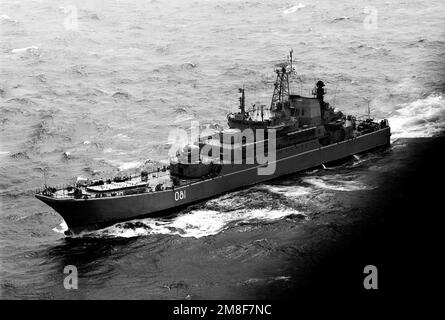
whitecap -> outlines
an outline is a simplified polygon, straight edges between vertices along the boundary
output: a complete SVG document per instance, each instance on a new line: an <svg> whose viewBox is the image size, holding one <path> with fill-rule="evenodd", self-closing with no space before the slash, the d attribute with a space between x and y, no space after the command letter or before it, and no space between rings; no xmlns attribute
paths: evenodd
<svg viewBox="0 0 445 320"><path fill-rule="evenodd" d="M283 12L284 14L288 14L293 13L307 6L301 3L297 4L299 5L296 5L284 10Z"/></svg>
<svg viewBox="0 0 445 320"><path fill-rule="evenodd" d="M11 52L14 53L31 52L35 52L39 50L40 49L36 46L32 46L28 47L15 49L12 49Z"/></svg>
<svg viewBox="0 0 445 320"><path fill-rule="evenodd" d="M331 21L333 22L338 21L349 20L350 18L346 16L342 16L342 17L335 18Z"/></svg>
<svg viewBox="0 0 445 320"><path fill-rule="evenodd" d="M107 162L113 166L117 167L119 171L124 171L141 167L143 164L143 162L139 161L131 161L127 162L114 160L107 160Z"/></svg>
<svg viewBox="0 0 445 320"><path fill-rule="evenodd" d="M124 223L119 223L105 229L85 234L83 236L98 237L120 237L127 238L159 234L176 235L183 237L189 237L198 238L215 235L227 229L233 223L244 223L256 221L275 221L293 215L302 214L294 210L286 209L277 209L273 210L261 209L248 210L225 212L221 212L213 210L194 210L186 214L183 214L171 219L159 219L149 218L138 220L134 220Z"/></svg>
<svg viewBox="0 0 445 320"><path fill-rule="evenodd" d="M17 23L17 20L11 19L8 15L4 14L0 15L0 21L4 21L9 22Z"/></svg>
<svg viewBox="0 0 445 320"><path fill-rule="evenodd" d="M350 191L369 190L374 188L365 184L359 181L347 179L347 178L340 175L333 175L331 176L309 177L303 179L303 183L304 182L318 188L336 191Z"/></svg>
<svg viewBox="0 0 445 320"><path fill-rule="evenodd" d="M371 160L376 158L376 155L372 153L370 153L368 154L359 156L357 155L353 155L353 161L352 165L348 165L347 167L356 167Z"/></svg>
<svg viewBox="0 0 445 320"><path fill-rule="evenodd" d="M65 221L63 219L62 221L59 226L60 227L56 227L52 229L55 232L59 233L64 234L64 232L68 230L68 227Z"/></svg>
<svg viewBox="0 0 445 320"><path fill-rule="evenodd" d="M388 120L392 130L391 140L394 141L400 138L432 137L445 131L445 103L442 94L432 94L423 99L419 99L412 102L401 105Z"/></svg>
<svg viewBox="0 0 445 320"><path fill-rule="evenodd" d="M292 278L289 276L276 276L278 277L274 277L273 280L278 281L288 281Z"/></svg>
<svg viewBox="0 0 445 320"><path fill-rule="evenodd" d="M140 167L142 164L142 162L138 161L132 161L134 162L129 162L123 163L117 168L122 171L123 171Z"/></svg>
<svg viewBox="0 0 445 320"><path fill-rule="evenodd" d="M259 186L258 189L262 189L267 191L273 193L279 194L289 198L302 196L307 195L311 193L311 188L306 187L302 186L293 186L273 185L266 185L262 186Z"/></svg>

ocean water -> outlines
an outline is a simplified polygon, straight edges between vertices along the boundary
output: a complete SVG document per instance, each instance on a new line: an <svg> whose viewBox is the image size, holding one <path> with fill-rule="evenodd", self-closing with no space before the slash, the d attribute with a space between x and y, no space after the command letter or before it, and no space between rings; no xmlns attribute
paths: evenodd
<svg viewBox="0 0 445 320"><path fill-rule="evenodd" d="M445 126L445 29L443 1L340 1L238 1L120 0L68 1L42 0L4 1L0 2L0 266L0 297L5 299L140 298L150 299L271 298L299 285L298 270L315 261L320 247L341 238L344 230L368 220L362 212L370 209L366 198L380 195L387 175L409 165L416 138L430 139L443 134ZM172 217L129 221L71 239L63 236L64 222L54 211L33 197L34 190L46 182L53 185L66 183L79 176L110 176L122 171L135 172L152 163L165 163L169 149L169 134L176 128L189 129L191 119L205 125L225 126L227 113L238 108L238 87L245 85L247 104L270 104L274 79L273 66L285 59L293 47L297 77L292 84L294 93L308 95L317 80L324 80L328 90L327 101L348 114L365 115L369 103L373 117L389 119L393 134L391 148L355 157L346 163L313 170L217 197L179 212ZM65 290L63 269L66 265L76 265L79 273L79 290Z"/></svg>

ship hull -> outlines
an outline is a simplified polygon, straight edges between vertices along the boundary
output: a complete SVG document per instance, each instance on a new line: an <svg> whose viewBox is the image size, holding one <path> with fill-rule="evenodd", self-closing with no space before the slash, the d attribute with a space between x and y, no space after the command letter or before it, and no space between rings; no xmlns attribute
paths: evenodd
<svg viewBox="0 0 445 320"><path fill-rule="evenodd" d="M166 215L194 203L237 189L315 167L376 148L390 145L390 128L388 127L364 135L327 146L320 146L317 140L277 150L276 157L276 169L272 175L258 175L258 165L225 165L219 176L175 188L157 192L103 198L79 199L58 199L36 194L36 197L50 206L62 216L72 233L101 228L122 221L143 217L148 217Z"/></svg>

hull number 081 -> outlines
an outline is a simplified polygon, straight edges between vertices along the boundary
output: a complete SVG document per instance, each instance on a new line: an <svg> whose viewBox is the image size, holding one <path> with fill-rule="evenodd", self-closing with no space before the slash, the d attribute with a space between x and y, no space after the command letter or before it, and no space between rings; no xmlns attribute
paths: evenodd
<svg viewBox="0 0 445 320"><path fill-rule="evenodd" d="M175 199L175 201L177 201L181 200L186 199L186 190L182 190L180 191L175 191L174 195Z"/></svg>

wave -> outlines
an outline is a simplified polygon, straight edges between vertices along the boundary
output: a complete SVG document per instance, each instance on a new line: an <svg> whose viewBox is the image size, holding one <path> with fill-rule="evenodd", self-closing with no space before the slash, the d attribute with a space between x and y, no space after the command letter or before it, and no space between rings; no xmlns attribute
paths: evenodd
<svg viewBox="0 0 445 320"><path fill-rule="evenodd" d="M105 162L107 162L111 165L118 168L119 171L124 171L132 169L140 168L143 164L143 162L141 161L131 161L127 162L112 160L108 160Z"/></svg>
<svg viewBox="0 0 445 320"><path fill-rule="evenodd" d="M64 234L64 232L68 230L68 227L65 221L63 219L62 221L59 226L60 227L56 227L52 229L54 232Z"/></svg>
<svg viewBox="0 0 445 320"><path fill-rule="evenodd" d="M191 115L187 115L183 116L179 115L176 115L175 120L174 119L173 123L176 124L188 121L196 120L195 116Z"/></svg>
<svg viewBox="0 0 445 320"><path fill-rule="evenodd" d="M128 99L130 98L130 94L126 92L122 91L119 91L115 92L112 96L113 98L118 99L122 98L123 99Z"/></svg>
<svg viewBox="0 0 445 320"><path fill-rule="evenodd" d="M405 104L395 111L393 115L388 119L390 124L392 133L391 140L394 141L400 138L430 137L441 134L445 131L445 102L444 102L442 93L434 93L425 98L416 100Z"/></svg>
<svg viewBox="0 0 445 320"><path fill-rule="evenodd" d="M8 100L7 99L7 103L10 103L22 105L36 106L37 104L37 103L30 99L26 98L12 98ZM10 109L6 109L6 111L12 112L12 110Z"/></svg>
<svg viewBox="0 0 445 320"><path fill-rule="evenodd" d="M26 52L31 53L37 53L39 52L39 48L36 46L29 46L31 47L27 47L14 49L11 50L11 53L22 53Z"/></svg>
<svg viewBox="0 0 445 320"><path fill-rule="evenodd" d="M353 154L353 159L352 164L347 164L346 167L349 168L354 168L362 165L363 164L367 163L372 160L379 158L379 157L377 154L373 153L366 153L368 154L354 155Z"/></svg>
<svg viewBox="0 0 445 320"><path fill-rule="evenodd" d="M334 174L336 175L313 177L309 177L303 178L303 182L311 185L318 188L336 191L343 191L347 192L351 191L368 190L375 188L365 184L359 181L353 179L353 177L349 177L338 174Z"/></svg>
<svg viewBox="0 0 445 320"><path fill-rule="evenodd" d="M338 17L333 19L331 22L335 22L339 21L350 20L350 18L346 16L341 16L343 17Z"/></svg>
<svg viewBox="0 0 445 320"><path fill-rule="evenodd" d="M353 47L354 52L358 52L357 51L356 49L363 50L374 51L380 53L384 55L388 55L391 51L391 49L389 49L382 47L378 47L367 44L361 44L354 48Z"/></svg>
<svg viewBox="0 0 445 320"><path fill-rule="evenodd" d="M17 152L10 155L10 157L17 160L18 159L30 159L30 158L26 151L19 151L21 152Z"/></svg>
<svg viewBox="0 0 445 320"><path fill-rule="evenodd" d="M63 7L65 6L60 6L59 9L61 11L65 14L74 13L78 14L79 18L81 19L100 20L99 16L95 13L91 11L84 9L80 9L78 13L77 7L69 5L71 6Z"/></svg>
<svg viewBox="0 0 445 320"><path fill-rule="evenodd" d="M307 195L311 193L312 189L307 187L302 186L298 186L292 185L294 186L272 185L267 185L261 186L261 185L256 188L258 189L262 189L267 191L273 193L285 196L285 197L290 198L298 197Z"/></svg>
<svg viewBox="0 0 445 320"><path fill-rule="evenodd" d="M88 76L87 67L84 65L76 65L74 66L73 66L69 69L71 73L77 76L85 77Z"/></svg>
<svg viewBox="0 0 445 320"><path fill-rule="evenodd" d="M299 5L296 5L284 10L283 12L284 14L288 14L293 13L307 6L301 3L297 4Z"/></svg>
<svg viewBox="0 0 445 320"><path fill-rule="evenodd" d="M188 113L191 108L190 106L183 105L179 105L174 108L174 113L181 115L186 114Z"/></svg>
<svg viewBox="0 0 445 320"><path fill-rule="evenodd" d="M187 70L189 70L197 68L197 64L195 63L185 63L181 65L181 68Z"/></svg>
<svg viewBox="0 0 445 320"><path fill-rule="evenodd" d="M52 136L48 123L44 120L43 120L32 126L33 130L32 135L31 133L30 138L32 145L35 145L37 142L42 141L46 138Z"/></svg>
<svg viewBox="0 0 445 320"><path fill-rule="evenodd" d="M270 222L294 215L304 215L296 210L282 209L272 210L263 209L245 210L237 210L229 212L223 212L212 210L198 209L178 216L171 219L163 219L149 218L120 223L104 229L86 233L79 235L79 237L112 237L127 238L151 235L177 235L183 237L189 237L198 238L215 235L225 230L234 225L258 221Z"/></svg>
<svg viewBox="0 0 445 320"><path fill-rule="evenodd" d="M11 18L7 15L6 14L2 14L1 16L0 14L0 21L11 22L9 23L14 23L14 24L18 22L18 21Z"/></svg>

